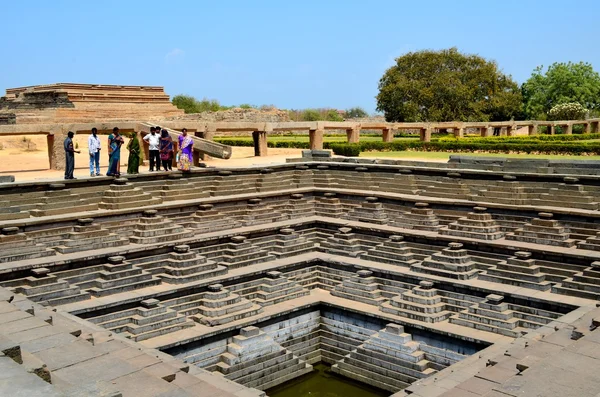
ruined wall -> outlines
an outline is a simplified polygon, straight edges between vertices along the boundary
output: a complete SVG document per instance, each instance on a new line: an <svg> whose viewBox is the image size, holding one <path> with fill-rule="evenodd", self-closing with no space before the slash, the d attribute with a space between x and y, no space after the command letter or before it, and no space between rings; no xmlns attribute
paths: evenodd
<svg viewBox="0 0 600 397"><path fill-rule="evenodd" d="M287 111L277 109L267 110L234 108L228 110L213 112L206 112L181 115L167 118L168 121L181 120L216 122L285 122L290 121L290 119Z"/></svg>

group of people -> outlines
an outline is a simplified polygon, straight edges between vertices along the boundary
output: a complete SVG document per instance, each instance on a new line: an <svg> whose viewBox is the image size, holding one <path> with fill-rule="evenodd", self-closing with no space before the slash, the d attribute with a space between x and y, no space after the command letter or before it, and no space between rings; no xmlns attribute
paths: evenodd
<svg viewBox="0 0 600 397"><path fill-rule="evenodd" d="M173 156L176 155L177 169L184 172L189 171L193 162L193 139L187 133L187 129L182 129L182 133L178 138L178 149L176 154L174 143L167 130L157 126L151 128L151 132L142 138L149 145L149 171L161 171L161 164L164 171L172 171ZM116 126L108 137L108 146L109 164L106 176L120 177L120 150L125 141ZM94 127L88 141L90 176L101 176L100 169L100 160L101 142ZM127 174L138 174L142 156L141 146L136 133L132 131L127 147L129 154L127 168ZM64 179L73 179L74 165L74 154L81 152L75 148L73 141L74 133L70 130L64 144L66 163Z"/></svg>

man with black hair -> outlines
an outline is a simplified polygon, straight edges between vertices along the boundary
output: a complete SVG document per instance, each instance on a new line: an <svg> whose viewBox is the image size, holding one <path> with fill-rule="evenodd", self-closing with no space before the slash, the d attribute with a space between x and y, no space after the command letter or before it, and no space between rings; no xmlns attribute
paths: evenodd
<svg viewBox="0 0 600 397"><path fill-rule="evenodd" d="M74 153L80 153L80 150L75 150L73 143L74 132L70 131L69 130L68 135L64 142L65 157L66 161L64 180L73 179L77 179L73 177L75 163L74 162Z"/></svg>
<svg viewBox="0 0 600 397"><path fill-rule="evenodd" d="M160 156L160 152L159 148L160 142L160 138L159 134L161 130L160 131L160 127L155 127L150 129L150 134L144 135L143 140L149 144L149 171L154 171L154 167L156 163L156 170L160 172L160 163L161 165Z"/></svg>
<svg viewBox="0 0 600 397"><path fill-rule="evenodd" d="M90 177L97 176L101 176L100 171L100 167L99 163L100 157L101 143L99 138L97 135L97 128L93 127L91 131L92 133L88 139L88 147L90 158L90 163L89 161L90 169ZM95 174L94 171L94 165L95 167Z"/></svg>

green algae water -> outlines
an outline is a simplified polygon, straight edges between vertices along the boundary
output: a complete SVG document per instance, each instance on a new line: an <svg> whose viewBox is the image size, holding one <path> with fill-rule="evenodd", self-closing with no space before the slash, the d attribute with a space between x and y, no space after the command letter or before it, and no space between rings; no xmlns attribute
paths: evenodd
<svg viewBox="0 0 600 397"><path fill-rule="evenodd" d="M338 375L331 372L329 366L322 363L313 365L314 371L309 374L305 375L268 390L266 392L269 397L387 397L393 394L373 387Z"/></svg>

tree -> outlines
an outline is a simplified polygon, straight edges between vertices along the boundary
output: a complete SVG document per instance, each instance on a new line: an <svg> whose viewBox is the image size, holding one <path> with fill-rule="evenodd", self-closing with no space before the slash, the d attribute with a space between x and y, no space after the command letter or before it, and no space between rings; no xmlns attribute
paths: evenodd
<svg viewBox="0 0 600 397"><path fill-rule="evenodd" d="M586 109L578 103L574 102L575 103L564 103L553 106L548 113L548 118L551 120L579 120L584 119L587 113L588 113L588 109Z"/></svg>
<svg viewBox="0 0 600 397"><path fill-rule="evenodd" d="M348 118L363 118L368 117L368 114L363 108L359 107L352 107L354 108L347 109L345 112L345 117Z"/></svg>
<svg viewBox="0 0 600 397"><path fill-rule="evenodd" d="M428 50L408 53L396 59L396 64L387 70L379 82L379 93L377 97L377 110L383 111L387 121L497 121L519 116L522 104L521 93L517 84L511 77L503 74L495 63L479 56L462 54L455 48L438 51Z"/></svg>
<svg viewBox="0 0 600 397"><path fill-rule="evenodd" d="M180 109L184 110L184 113L197 113L199 112L197 100L193 97L188 95L184 95L180 94L173 97L172 101L173 105Z"/></svg>
<svg viewBox="0 0 600 397"><path fill-rule="evenodd" d="M600 76L593 68L591 64L582 62L576 63L553 63L544 74L542 66L535 68L530 78L524 83L522 88L526 113L529 118L542 119L546 118L551 108L557 105L565 103L578 103L582 106L592 111L600 110Z"/></svg>

